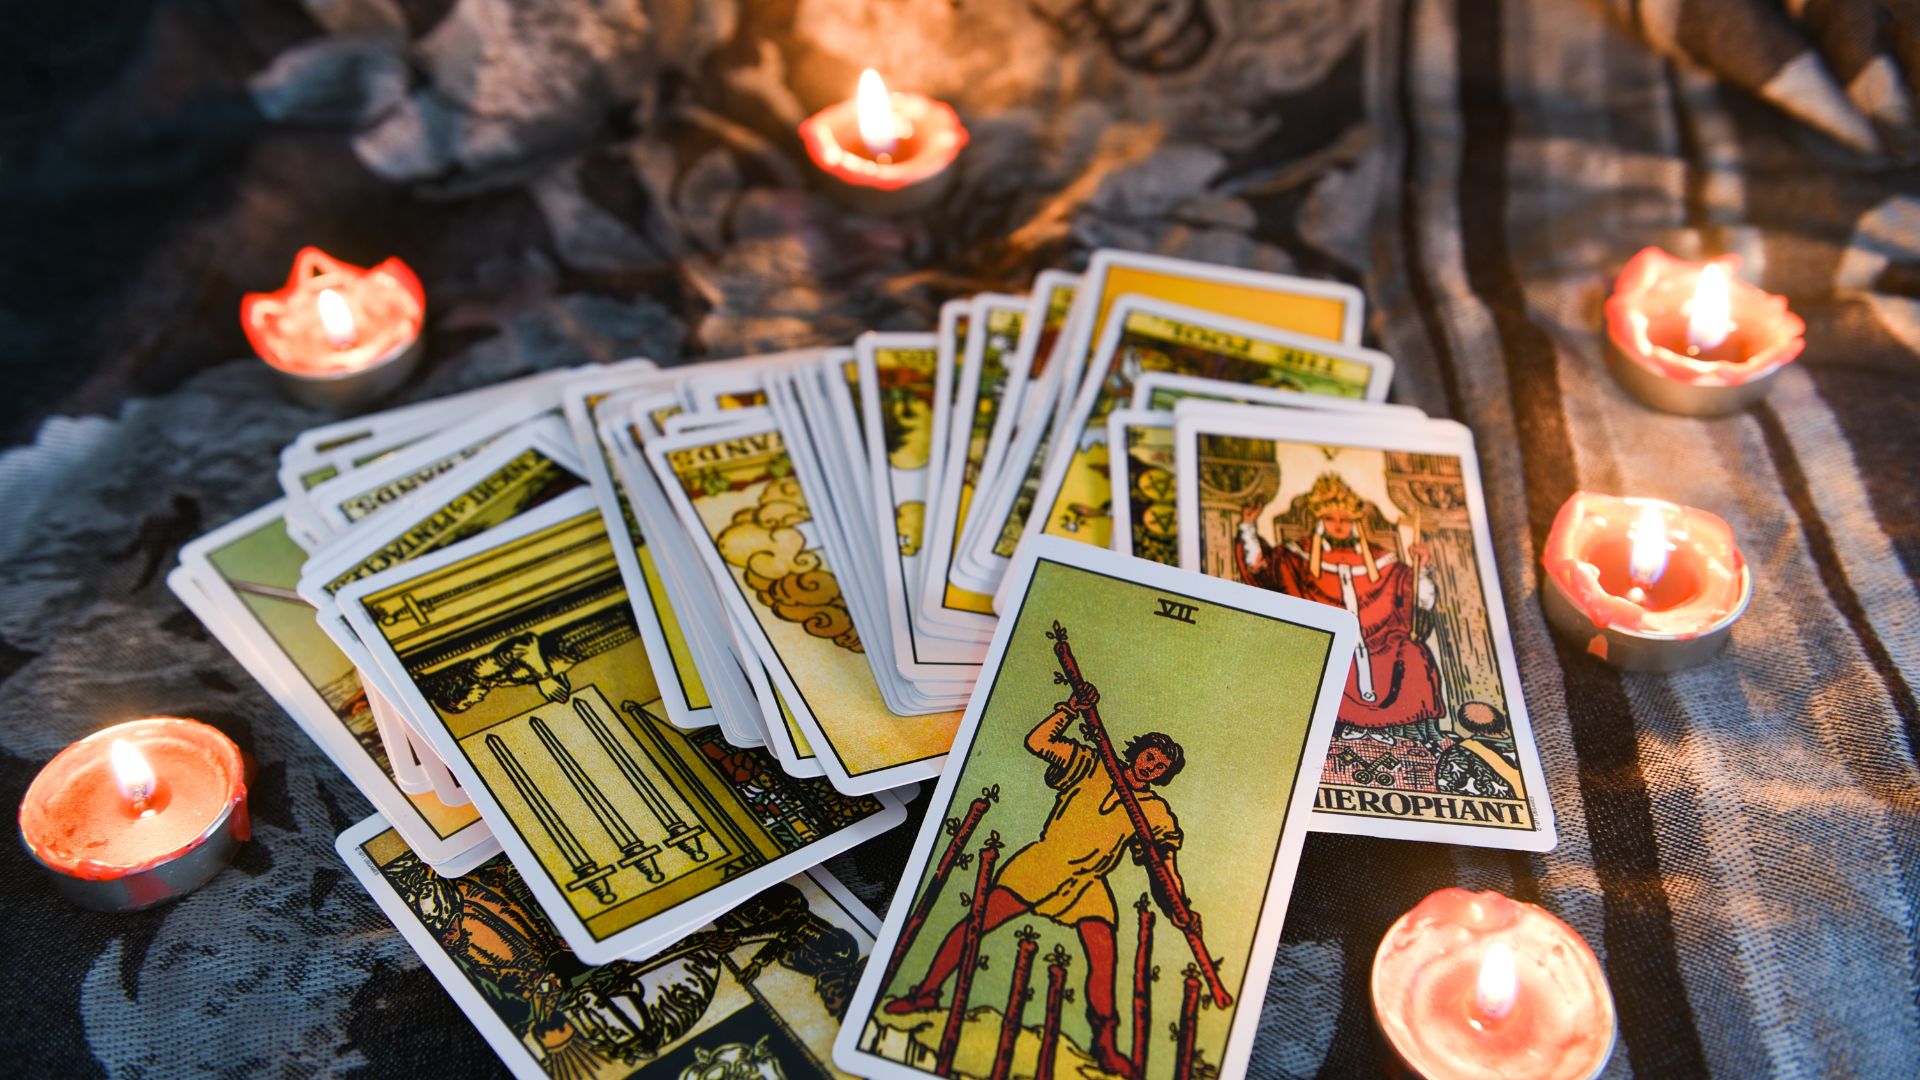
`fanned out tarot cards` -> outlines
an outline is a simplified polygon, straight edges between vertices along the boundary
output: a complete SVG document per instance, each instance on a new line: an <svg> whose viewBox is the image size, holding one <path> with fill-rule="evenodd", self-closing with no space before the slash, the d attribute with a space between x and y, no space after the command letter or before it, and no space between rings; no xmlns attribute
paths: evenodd
<svg viewBox="0 0 1920 1080"><path fill-rule="evenodd" d="M1082 272L1042 271L1027 288L947 301L918 332L874 332L836 346L663 367L645 359L556 371L324 425L294 437L277 464L282 497L189 543L168 584L379 811L340 839L343 856L509 1066L522 1075L1034 1075L1233 1075L1242 1069L1304 831L1318 830L1539 851L1554 845L1554 816L1519 685L1469 432L1387 399L1394 360L1359 343L1364 298L1348 285L1130 252L1096 251ZM935 799L884 930L817 865L902 822L916 783L931 781ZM1115 989L1148 960L1164 977ZM502 948L533 966L500 972Z"/></svg>

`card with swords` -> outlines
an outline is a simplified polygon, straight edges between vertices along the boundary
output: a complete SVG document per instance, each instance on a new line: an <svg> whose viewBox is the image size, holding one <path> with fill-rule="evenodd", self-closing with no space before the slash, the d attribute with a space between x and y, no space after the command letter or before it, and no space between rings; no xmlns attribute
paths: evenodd
<svg viewBox="0 0 1920 1080"><path fill-rule="evenodd" d="M335 595L341 611L399 697L397 704L453 773L567 945L588 964L649 955L756 892L900 822L905 812L893 792L844 797L823 780L788 777L767 751L731 746L715 727L681 730L661 715L659 679L648 662L603 516L590 500L569 495L467 541L356 581Z"/></svg>
<svg viewBox="0 0 1920 1080"><path fill-rule="evenodd" d="M834 1051L840 1068L873 1077L1108 1074L1126 1076L1237 1075L1246 1065L1313 798L1359 627L1346 611L1180 571L1052 537L1029 539L1011 568L1009 599L925 822Z"/></svg>

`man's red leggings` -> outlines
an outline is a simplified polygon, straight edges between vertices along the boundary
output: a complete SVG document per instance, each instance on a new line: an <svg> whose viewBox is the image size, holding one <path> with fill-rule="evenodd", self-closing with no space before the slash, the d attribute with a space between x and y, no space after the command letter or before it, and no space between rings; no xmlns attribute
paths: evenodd
<svg viewBox="0 0 1920 1080"><path fill-rule="evenodd" d="M1105 1018L1115 1017L1115 978L1116 956L1113 924L1097 918L1086 918L1074 924L1087 960L1087 969L1083 1000L1090 1015ZM924 994L936 991L944 985L959 963L964 942L965 920L961 919L947 934L924 977L916 988L916 993ZM983 921L983 936L1017 916L1030 912L1032 905L1008 889L995 885L987 895Z"/></svg>

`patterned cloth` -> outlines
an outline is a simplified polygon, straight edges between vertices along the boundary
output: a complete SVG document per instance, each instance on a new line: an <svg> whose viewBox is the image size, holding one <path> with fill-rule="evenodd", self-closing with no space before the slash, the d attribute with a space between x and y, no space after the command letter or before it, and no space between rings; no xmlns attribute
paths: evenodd
<svg viewBox="0 0 1920 1080"><path fill-rule="evenodd" d="M294 246L311 238L360 259L398 252L421 270L432 304L432 368L403 396L421 398L539 368L643 353L665 359L845 340L864 328L924 328L947 295L1024 287L1034 270L1113 245L1351 280L1370 296L1369 339L1399 359L1395 398L1474 426L1525 689L1559 817L1560 848L1542 857L1328 835L1309 838L1253 1059L1258 1077L1378 1074L1365 984L1373 950L1391 920L1441 885L1497 889L1555 910L1594 944L1618 998L1621 1039L1608 1075L1909 1075L1920 1054L1920 715L1912 682L1920 669L1920 394L1920 182L1878 157L1858 155L1755 98L1781 69L1777 34L1705 19L1699 0L1614 5L1657 43L1730 73L1725 84L1674 64L1580 0L1033 0L995 5L847 0L309 1L310 24L263 6L234 4L231 24L168 5L101 93L130 118L74 109L26 160L27 208L83 206L129 232L75 232L72 260L140 240L90 324L61 332L17 300L0 342L36 344L35 396L4 405L20 440L0 468L0 796L9 806L58 747L112 719L158 711L215 722L259 760L255 835L236 868L177 905L132 917L83 913L61 903L9 845L0 891L13 961L0 1005L7 1068L25 1073L487 1075L494 1058L334 857L332 837L369 807L160 584L183 541L272 497L274 451L323 415L283 403L240 348L232 310L240 288L278 282ZM1560 500L1577 488L1659 496L1712 510L1734 526L1760 587L1723 660L1676 676L1622 675L1554 641L1536 600L1537 551ZM1604 373L1597 324L1612 272L1650 241L1683 252L1741 251L1749 274L1807 316L1809 347L1764 404L1731 419L1683 420L1639 408ZM868 64L957 104L975 134L952 197L924 218L893 222L846 214L810 188L791 128ZM884 908L911 836L905 828L831 864L867 901ZM167 229L106 206L99 192L172 193L184 168L195 195L131 203ZM1859 81L1823 47L1835 86ZM183 93L196 70L226 93Z"/></svg>

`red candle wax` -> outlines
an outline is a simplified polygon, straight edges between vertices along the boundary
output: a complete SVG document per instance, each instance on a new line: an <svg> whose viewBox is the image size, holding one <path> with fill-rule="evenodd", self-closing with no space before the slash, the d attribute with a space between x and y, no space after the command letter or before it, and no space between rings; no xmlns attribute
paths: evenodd
<svg viewBox="0 0 1920 1080"><path fill-rule="evenodd" d="M424 292L414 272L398 258L389 258L371 268L361 268L335 259L311 245L297 253L287 284L276 292L245 294L240 315L250 343L259 355L274 367L300 374L325 374L366 368L413 344L420 334L425 308ZM331 327L323 319L323 292L338 296L350 322Z"/></svg>
<svg viewBox="0 0 1920 1080"><path fill-rule="evenodd" d="M799 134L809 157L826 175L854 187L893 192L922 184L944 172L969 141L969 134L951 106L921 94L896 92L886 93L883 86L878 93L891 117L875 118L874 95L868 93L868 114L863 125L859 98L851 98L831 104L800 123ZM885 132L890 123L894 146L885 145ZM867 81L869 86L878 84L875 76Z"/></svg>
<svg viewBox="0 0 1920 1080"><path fill-rule="evenodd" d="M1370 980L1377 1025L1403 1068L1428 1079L1529 1077L1541 1080L1578 1080L1598 1074L1610 1056L1615 1030L1614 1003L1597 958L1576 931L1544 909L1493 893L1447 888L1431 894L1391 926L1377 952ZM1510 969L1488 957L1503 945L1511 959Z"/></svg>
<svg viewBox="0 0 1920 1080"><path fill-rule="evenodd" d="M1683 260L1653 246L1638 252L1622 269L1605 306L1610 361L1624 386L1648 404L1674 412L1697 415L1724 413L1745 405L1764 393L1767 379L1797 357L1804 347L1805 322L1787 308L1787 300L1737 278L1739 257L1727 254L1708 261ZM1716 283L1708 280L1706 296L1701 293L1703 276L1710 266L1725 276L1724 307L1716 295Z"/></svg>
<svg viewBox="0 0 1920 1080"><path fill-rule="evenodd" d="M250 835L244 759L235 744L214 728L190 719L155 717L119 724L84 738L59 752L31 782L18 815L22 837L30 852L54 877L63 894L88 906L115 909L143 907L184 893L212 876L230 858L234 847ZM137 764L143 763L150 782L116 773L114 743Z"/></svg>
<svg viewBox="0 0 1920 1080"><path fill-rule="evenodd" d="M1716 514L1663 501L1576 492L1560 507L1543 553L1542 566L1549 578L1596 626L1683 639L1699 636L1721 624L1744 606L1747 569L1730 527ZM1664 532L1665 566L1649 581L1635 579L1631 566L1636 530L1649 510L1656 514Z"/></svg>

